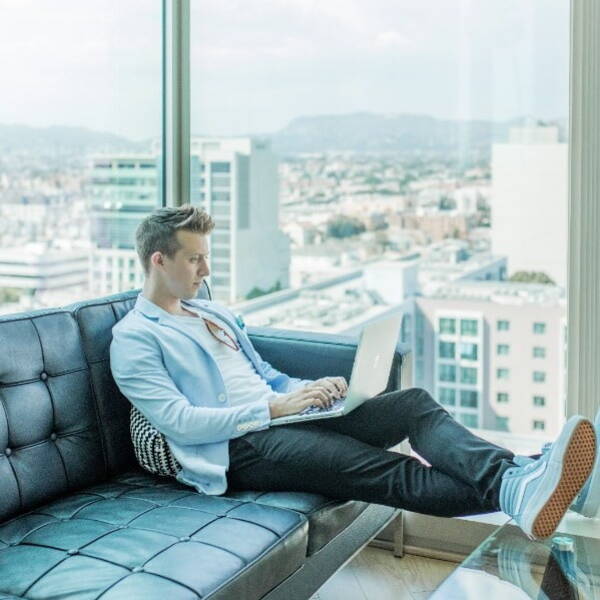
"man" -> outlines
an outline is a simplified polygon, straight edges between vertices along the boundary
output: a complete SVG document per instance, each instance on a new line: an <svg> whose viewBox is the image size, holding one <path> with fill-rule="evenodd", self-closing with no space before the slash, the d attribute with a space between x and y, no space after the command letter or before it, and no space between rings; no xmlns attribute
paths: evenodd
<svg viewBox="0 0 600 600"><path fill-rule="evenodd" d="M236 489L308 491L340 499L352 499L385 504L431 515L456 516L502 510L513 518L532 540L550 536L587 480L588 484L573 507L586 506L587 514L596 514L600 499L595 430L591 422L580 415L569 419L557 440L536 457L517 457L510 451L481 439L457 422L424 390L415 388L383 394L370 399L346 416L269 428L270 418L300 412L309 405L326 406L346 393L347 383L342 377L328 377L313 381L296 379L276 370L256 353L241 323L225 306L195 297L208 271L208 237L214 225L209 215L198 208L187 206L157 209L136 230L136 246L147 277L133 309L114 326L110 353L112 374L120 390L166 438L173 454L182 467L176 479L206 494L222 494L230 487ZM416 458L387 450L408 437L414 450L432 466L428 466Z"/></svg>

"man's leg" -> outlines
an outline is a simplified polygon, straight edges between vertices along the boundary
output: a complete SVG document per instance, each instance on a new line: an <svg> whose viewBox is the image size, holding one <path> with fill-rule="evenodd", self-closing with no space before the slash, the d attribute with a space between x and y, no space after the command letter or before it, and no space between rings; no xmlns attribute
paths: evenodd
<svg viewBox="0 0 600 600"><path fill-rule="evenodd" d="M319 428L340 433L377 447L388 448L399 443L408 437L412 448L432 466L448 475L454 480L459 480L472 487L481 498L483 504L493 510L499 510L499 493L502 476L507 469L515 466L513 452L484 440L459 423L425 390L418 388L391 392L370 399L347 415L337 418L318 420L311 422ZM304 427L306 423L298 423L292 427Z"/></svg>
<svg viewBox="0 0 600 600"><path fill-rule="evenodd" d="M314 423L302 423L302 427L298 425L275 426L268 429L249 433L229 441L230 461L227 477L230 489L303 491L322 494L328 497L347 500L354 499L397 507L421 513L442 516L457 516L490 512L498 509L488 502L470 485L433 467L428 467L415 458L373 446L353 437L318 426Z"/></svg>

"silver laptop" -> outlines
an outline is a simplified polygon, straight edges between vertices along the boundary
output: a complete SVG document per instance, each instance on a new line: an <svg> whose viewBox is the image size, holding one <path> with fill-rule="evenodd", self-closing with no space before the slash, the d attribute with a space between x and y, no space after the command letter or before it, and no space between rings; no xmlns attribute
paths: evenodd
<svg viewBox="0 0 600 600"><path fill-rule="evenodd" d="M361 332L360 338L354 361L347 394L344 398L336 399L332 405L327 408L312 406L305 408L302 412L275 418L271 420L270 425L280 425L325 418L339 417L349 413L368 399L383 391L387 385L400 330L402 313L395 314L366 324Z"/></svg>

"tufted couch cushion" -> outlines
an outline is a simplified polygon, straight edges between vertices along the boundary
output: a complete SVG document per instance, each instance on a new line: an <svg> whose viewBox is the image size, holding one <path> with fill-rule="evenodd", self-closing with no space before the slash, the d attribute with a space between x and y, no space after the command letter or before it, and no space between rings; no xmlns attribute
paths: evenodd
<svg viewBox="0 0 600 600"><path fill-rule="evenodd" d="M106 464L102 453L101 432L91 386L89 370L83 353L81 339L76 321L68 311L46 311L35 316L12 318L8 316L0 318L0 427L0 522L15 514L53 498L102 480L106 477Z"/></svg>
<svg viewBox="0 0 600 600"><path fill-rule="evenodd" d="M102 594L103 600L206 598L220 597L237 598L260 597L300 567L305 557L308 524L297 512L239 499L201 495L176 481L140 473L125 473L109 481L92 486L14 518L0 526L0 591L13 597L42 598L68 597L75 592L78 598L96 598Z"/></svg>
<svg viewBox="0 0 600 600"><path fill-rule="evenodd" d="M309 522L307 556L311 556L320 549L344 529L362 512L366 509L368 503L357 501L341 502L318 494L297 492L267 492L245 491L230 491L225 496L230 498L260 503L265 505L293 510L305 516Z"/></svg>

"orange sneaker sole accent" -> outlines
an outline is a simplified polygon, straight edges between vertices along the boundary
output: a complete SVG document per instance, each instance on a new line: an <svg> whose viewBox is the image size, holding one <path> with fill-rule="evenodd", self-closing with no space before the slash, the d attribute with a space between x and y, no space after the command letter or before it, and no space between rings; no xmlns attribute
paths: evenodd
<svg viewBox="0 0 600 600"><path fill-rule="evenodd" d="M540 512L533 523L532 532L533 536L538 539L543 539L552 535L558 526L564 515L590 474L595 461L596 451L596 437L593 425L588 421L583 421L577 425L564 456L561 478L557 487Z"/></svg>

